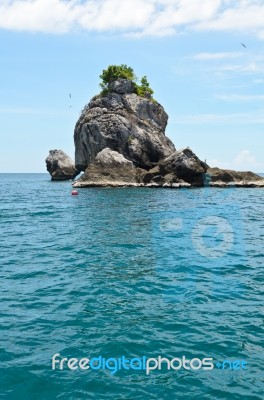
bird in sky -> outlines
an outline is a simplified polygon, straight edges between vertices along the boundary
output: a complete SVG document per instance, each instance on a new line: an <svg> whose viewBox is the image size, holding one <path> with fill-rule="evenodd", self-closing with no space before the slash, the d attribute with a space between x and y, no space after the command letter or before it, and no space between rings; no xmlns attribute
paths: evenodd
<svg viewBox="0 0 264 400"><path fill-rule="evenodd" d="M242 43L241 44L242 46L246 48L246 45Z"/></svg>
<svg viewBox="0 0 264 400"><path fill-rule="evenodd" d="M71 93L69 93L69 97L71 98Z"/></svg>

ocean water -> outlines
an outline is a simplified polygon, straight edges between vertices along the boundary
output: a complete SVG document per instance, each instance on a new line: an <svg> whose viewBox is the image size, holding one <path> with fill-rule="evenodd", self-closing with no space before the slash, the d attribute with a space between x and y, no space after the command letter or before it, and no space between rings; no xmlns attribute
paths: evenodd
<svg viewBox="0 0 264 400"><path fill-rule="evenodd" d="M163 189L103 188L81 189L78 196L71 196L71 182L50 182L48 174L0 174L1 283L0 300L0 361L1 365L0 386L0 398L20 400L79 399L206 399L240 399L255 400L264 398L264 303L264 218L264 189L189 189L173 190ZM213 358L214 369L166 369L167 363L163 362L161 370L153 370L147 375L146 370L124 369L114 371L115 360L109 361L109 368L78 370L52 368L52 356L58 352L62 358L87 358L98 357L157 358L161 356L171 359ZM238 361L239 368L230 362Z"/></svg>

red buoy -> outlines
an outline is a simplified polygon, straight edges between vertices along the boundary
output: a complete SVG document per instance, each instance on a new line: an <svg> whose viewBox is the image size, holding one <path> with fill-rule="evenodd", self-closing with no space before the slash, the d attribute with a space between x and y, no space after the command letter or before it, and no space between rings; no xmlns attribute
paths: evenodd
<svg viewBox="0 0 264 400"><path fill-rule="evenodd" d="M77 190L73 190L71 193L71 194L76 196L77 194L78 196L78 191Z"/></svg>

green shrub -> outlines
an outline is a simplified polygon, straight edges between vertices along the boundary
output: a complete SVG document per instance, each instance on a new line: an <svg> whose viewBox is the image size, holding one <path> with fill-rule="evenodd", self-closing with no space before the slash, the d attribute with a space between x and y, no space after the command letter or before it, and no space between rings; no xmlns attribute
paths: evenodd
<svg viewBox="0 0 264 400"><path fill-rule="evenodd" d="M146 76L143 76L141 80L141 85L136 85L136 92L139 96L144 97L152 98L152 96L154 92L150 87L149 83Z"/></svg>
<svg viewBox="0 0 264 400"><path fill-rule="evenodd" d="M116 80L120 78L131 80L134 84L135 88L135 93L139 96L144 97L156 102L153 98L154 91L151 88L148 81L146 76L143 76L141 80L139 85L136 83L137 79L133 69L125 64L119 65L110 65L105 71L104 69L100 77L101 81L100 85L102 89L101 96L106 95L109 91L109 84Z"/></svg>

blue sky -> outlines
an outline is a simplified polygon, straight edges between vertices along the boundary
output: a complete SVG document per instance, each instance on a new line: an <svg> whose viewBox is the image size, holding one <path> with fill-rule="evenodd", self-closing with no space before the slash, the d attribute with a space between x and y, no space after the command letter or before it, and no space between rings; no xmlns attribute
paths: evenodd
<svg viewBox="0 0 264 400"><path fill-rule="evenodd" d="M81 110L91 97L99 92L99 74L110 64L127 64L133 67L138 78L146 74L155 93L155 97L164 107L170 118L166 133L173 141L177 149L188 146L202 159L206 159L210 165L243 170L264 171L264 10L263 0L156 0L68 0L0 0L0 41L1 51L0 118L0 172L45 172L45 159L50 149L61 148L74 159L73 131Z"/></svg>

